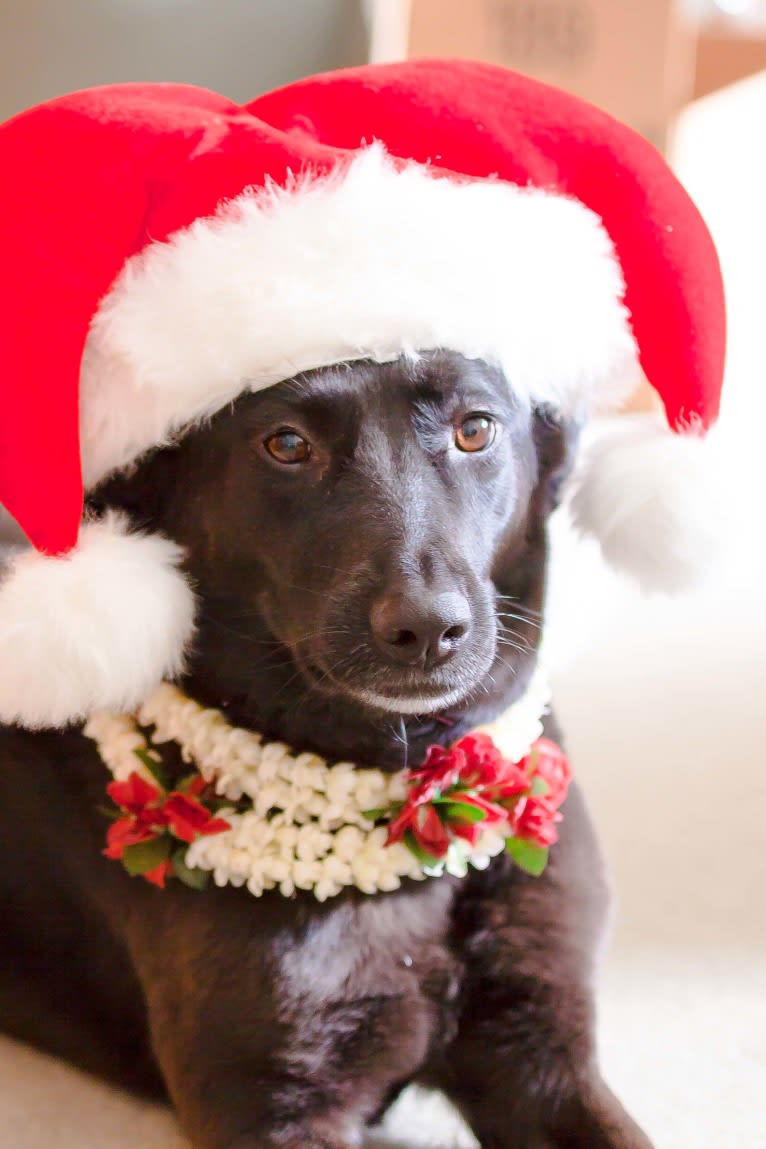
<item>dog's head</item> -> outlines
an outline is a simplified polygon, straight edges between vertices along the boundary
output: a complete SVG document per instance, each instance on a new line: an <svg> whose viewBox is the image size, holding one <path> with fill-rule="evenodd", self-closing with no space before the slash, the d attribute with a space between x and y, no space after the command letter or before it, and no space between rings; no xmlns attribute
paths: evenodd
<svg viewBox="0 0 766 1149"><path fill-rule="evenodd" d="M161 530L183 545L199 597L198 633L190 664L191 690L236 718L283 737L301 738L329 752L359 752L360 732L408 715L413 728L439 714L474 718L508 703L529 677L538 637L546 558L545 522L568 466L573 435L547 414L518 402L498 368L445 352L382 365L363 361L311 372L240 400L180 441L145 460L131 476L111 480L99 494L100 503L126 508L136 521Z"/></svg>

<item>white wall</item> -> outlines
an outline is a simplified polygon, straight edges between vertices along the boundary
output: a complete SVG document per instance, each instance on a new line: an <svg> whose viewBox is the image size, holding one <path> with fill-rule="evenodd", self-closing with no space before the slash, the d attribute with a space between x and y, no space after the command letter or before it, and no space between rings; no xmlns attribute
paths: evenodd
<svg viewBox="0 0 766 1149"><path fill-rule="evenodd" d="M366 29L359 0L0 0L0 119L63 92L92 85L128 81L179 81L207 86L243 103L261 92L315 72L364 62L367 54Z"/></svg>

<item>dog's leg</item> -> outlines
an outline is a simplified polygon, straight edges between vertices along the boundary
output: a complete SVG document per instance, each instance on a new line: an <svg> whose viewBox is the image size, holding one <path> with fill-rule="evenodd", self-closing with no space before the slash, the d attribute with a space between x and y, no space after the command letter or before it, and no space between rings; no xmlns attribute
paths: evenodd
<svg viewBox="0 0 766 1149"><path fill-rule="evenodd" d="M487 872L467 880L456 921L457 938L466 966L465 994L456 1038L432 1080L459 1105L485 1149L652 1149L649 1142L600 1078L594 1050L592 984L594 958L603 930L607 898L598 851L580 793L574 787L566 804L560 842L553 848L547 872L538 880L513 870L509 861L498 859Z"/></svg>
<svg viewBox="0 0 766 1149"><path fill-rule="evenodd" d="M436 1005L423 994L417 975L404 963L395 961L375 935L376 919L381 937L389 940L392 917L404 931L409 916L413 930L423 915L422 898L437 899L441 927L446 933L451 889L446 885L408 896L403 893L396 904L358 898L321 907L308 897L294 903L277 895L255 900L236 890L185 891L177 885L164 895L130 886L130 895L145 907L124 923L138 974L145 991L153 1049L182 1124L195 1149L344 1149L360 1143L362 1131L397 1084L410 1079L425 1059L439 1024ZM444 946L438 952L446 963L452 960Z"/></svg>

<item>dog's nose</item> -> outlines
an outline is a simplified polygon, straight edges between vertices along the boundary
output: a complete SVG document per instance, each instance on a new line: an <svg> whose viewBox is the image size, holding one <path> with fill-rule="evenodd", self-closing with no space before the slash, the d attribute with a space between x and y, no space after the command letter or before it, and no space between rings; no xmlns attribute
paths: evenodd
<svg viewBox="0 0 766 1149"><path fill-rule="evenodd" d="M370 617L373 637L380 651L391 661L405 665L420 665L429 670L451 657L467 639L471 626L471 614L469 605L462 593L446 592L435 596L396 592L382 596L373 606Z"/></svg>

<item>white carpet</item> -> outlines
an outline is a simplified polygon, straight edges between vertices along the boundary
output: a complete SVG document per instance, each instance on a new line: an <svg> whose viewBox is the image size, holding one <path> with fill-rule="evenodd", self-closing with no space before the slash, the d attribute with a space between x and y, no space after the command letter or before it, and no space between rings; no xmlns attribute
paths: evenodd
<svg viewBox="0 0 766 1149"><path fill-rule="evenodd" d="M587 632L590 640L555 680L559 714L610 860L618 897L617 927L604 966L600 997L600 1040L606 1077L661 1149L766 1149L766 754L766 620L762 448L766 411L766 292L762 275L766 262L766 148L753 144L766 117L766 75L699 103L684 116L678 149L680 171L709 218L722 252L731 308L732 344L726 422L736 461L753 461L740 493L750 529L725 585L683 602L643 601L608 575L588 551L578 551L563 589L580 638ZM169 1114L137 1103L15 1044L0 1040L0 1149L180 1149L184 1145ZM436 1101L407 1097L393 1117L388 1133L403 1144L432 1143L446 1149L458 1135Z"/></svg>

